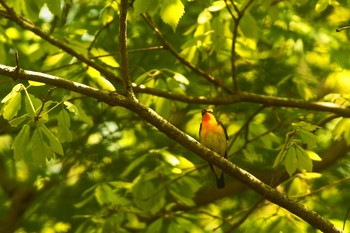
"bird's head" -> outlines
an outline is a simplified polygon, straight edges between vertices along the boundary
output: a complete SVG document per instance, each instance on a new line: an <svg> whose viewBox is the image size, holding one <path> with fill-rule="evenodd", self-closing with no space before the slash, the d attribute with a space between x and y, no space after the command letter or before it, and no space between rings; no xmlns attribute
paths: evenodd
<svg viewBox="0 0 350 233"><path fill-rule="evenodd" d="M202 110L202 116L206 113L214 114L213 113L213 109L206 108Z"/></svg>

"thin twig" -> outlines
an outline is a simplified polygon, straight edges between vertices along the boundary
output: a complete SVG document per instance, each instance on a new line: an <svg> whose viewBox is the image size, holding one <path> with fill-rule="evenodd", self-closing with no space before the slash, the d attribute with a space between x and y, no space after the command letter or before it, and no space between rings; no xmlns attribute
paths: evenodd
<svg viewBox="0 0 350 233"><path fill-rule="evenodd" d="M150 16L146 15L147 14L142 14L142 16L148 25L151 27L163 44L164 48L168 50L171 54L177 58L177 60L197 74L203 77L210 82L221 88L227 92L228 93L232 93L232 91L218 80L217 78L193 65L178 53L174 47L169 43L160 31L156 26Z"/></svg>
<svg viewBox="0 0 350 233"><path fill-rule="evenodd" d="M236 132L234 137L233 140L231 140L229 147L230 148L234 143L237 139L241 132L246 128L246 130L245 139L248 140L249 125L250 123L257 114L262 111L265 107L264 105L262 106L255 111L247 120L243 126Z"/></svg>
<svg viewBox="0 0 350 233"><path fill-rule="evenodd" d="M236 48L236 43L237 41L239 24L244 15L245 12L252 3L255 0L251 0L240 10L233 0L229 0L234 9L237 14L237 16L235 16L231 10L227 0L225 0L226 8L230 14L234 22L233 33L231 48L231 72L234 92L238 92L239 88L237 79L236 66L236 59L237 55Z"/></svg>
<svg viewBox="0 0 350 233"><path fill-rule="evenodd" d="M241 225L242 225L247 218L252 214L257 207L259 207L260 203L264 201L265 199L266 198L261 198L250 208L249 209L242 217L229 228L230 229L225 232L229 233L232 232L236 229Z"/></svg>

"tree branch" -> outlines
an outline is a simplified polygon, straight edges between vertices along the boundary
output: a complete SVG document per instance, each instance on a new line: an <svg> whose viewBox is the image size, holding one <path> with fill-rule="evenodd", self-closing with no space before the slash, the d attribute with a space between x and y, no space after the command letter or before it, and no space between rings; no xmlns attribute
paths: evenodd
<svg viewBox="0 0 350 233"><path fill-rule="evenodd" d="M122 76L124 89L128 95L133 96L133 91L130 78L129 76L128 63L127 41L127 18L128 0L121 0L121 4L119 18L119 47L121 63L121 74Z"/></svg>
<svg viewBox="0 0 350 233"><path fill-rule="evenodd" d="M236 44L238 33L239 24L245 12L252 3L255 0L252 0L248 1L246 5L244 6L242 10L239 10L234 1L230 1L237 14L237 16L235 16L229 7L229 5L226 0L225 1L226 7L234 21L233 35L231 47L231 69L233 85L234 92L238 92L239 90L236 71L236 61L235 61L237 56L236 49Z"/></svg>
<svg viewBox="0 0 350 233"><path fill-rule="evenodd" d="M210 162L221 168L226 173L232 176L268 200L284 208L298 216L314 227L326 232L344 232L336 227L330 222L315 212L309 209L297 202L290 199L270 186L264 183L251 174L231 162L208 149L193 138L180 130L164 119L154 111L138 102L137 100L126 97L117 93L112 93L96 89L83 84L66 80L50 75L39 75L35 72L30 72L21 70L16 70L16 68L9 69L9 67L0 66L0 74L10 74L12 78L23 80L31 80L45 83L59 87L92 97L104 102L112 106L121 106L135 113L169 137L187 149L193 152L205 160Z"/></svg>
<svg viewBox="0 0 350 233"><path fill-rule="evenodd" d="M102 90L97 89L84 84L68 80L55 76L38 72L19 69L18 71L17 67L12 67L8 66L0 65L0 74L9 77L13 78L15 80L28 80L35 81L47 84L67 90L82 94L96 99L97 100L104 102L111 106L115 106L119 104L116 103L123 103L128 100L122 95L116 92L110 92Z"/></svg>
<svg viewBox="0 0 350 233"><path fill-rule="evenodd" d="M193 103L211 105L226 105L243 102L262 104L267 107L276 106L294 108L333 113L343 117L350 117L350 109L337 104L326 102L310 102L302 100L291 99L261 95L243 92L224 97L214 98L209 98L202 96L196 97L179 95L168 92L155 89L151 89L140 85L133 84L134 91L137 93L149 93L153 95L162 97L187 103ZM86 96L89 96L113 106L118 105L113 101L117 99L122 102L126 101L125 96L119 93L100 90L81 83L71 81L51 75L38 72L20 69L19 70L15 67L0 65L0 74L15 79L30 80L44 83L82 94Z"/></svg>
<svg viewBox="0 0 350 233"><path fill-rule="evenodd" d="M350 109L340 105L328 102L313 102L296 99L278 97L262 95L246 92L241 92L233 94L223 97L209 98L204 96L198 96L180 95L165 91L147 87L143 85L139 85L133 84L133 86L135 93L145 93L161 97L186 103L193 103L211 105L227 105L242 102L261 104L267 107L284 107L295 108L318 111L334 113L340 116L346 117L350 117Z"/></svg>

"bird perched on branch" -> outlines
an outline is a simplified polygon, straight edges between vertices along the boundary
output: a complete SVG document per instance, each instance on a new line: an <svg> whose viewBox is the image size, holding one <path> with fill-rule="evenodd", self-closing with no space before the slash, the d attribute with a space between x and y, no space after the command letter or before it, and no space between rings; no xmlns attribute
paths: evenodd
<svg viewBox="0 0 350 233"><path fill-rule="evenodd" d="M228 138L227 133L223 125L213 114L213 109L202 109L202 121L200 125L199 135L200 141L203 145L227 159L228 142L227 144ZM217 183L217 187L220 189L225 187L224 177L223 172L221 169L210 163L209 162L210 167L214 172L216 177Z"/></svg>

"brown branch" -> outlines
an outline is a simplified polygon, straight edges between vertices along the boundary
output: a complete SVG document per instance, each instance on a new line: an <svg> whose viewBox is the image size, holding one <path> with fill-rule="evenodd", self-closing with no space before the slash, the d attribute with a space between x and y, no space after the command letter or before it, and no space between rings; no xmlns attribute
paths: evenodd
<svg viewBox="0 0 350 233"><path fill-rule="evenodd" d="M119 17L119 46L121 65L121 73L123 81L123 87L127 94L131 96L134 96L130 78L129 76L128 63L127 42L127 18L128 0L121 0L121 3Z"/></svg>
<svg viewBox="0 0 350 233"><path fill-rule="evenodd" d="M237 55L236 48L236 44L238 33L239 24L244 15L245 12L252 3L255 0L252 0L248 1L246 5L240 11L239 9L234 2L234 1L231 0L231 3L237 14L235 17L228 5L227 0L225 0L226 6L234 21L233 35L231 47L231 69L233 85L234 92L238 92L239 90L236 71L236 60L235 62Z"/></svg>
<svg viewBox="0 0 350 233"><path fill-rule="evenodd" d="M16 12L3 1L5 0L0 0L0 4L6 9L6 12L0 10L0 14L23 28L28 30L32 32L43 39L43 40L47 41L51 44L61 49L67 53L75 57L82 62L94 68L100 72L104 76L109 80L113 82L117 82L118 84L122 83L119 77L118 77L112 72L100 65L95 62L90 60L84 56L68 46L62 43L58 40L50 35L44 32L26 19L24 19L16 14Z"/></svg>
<svg viewBox="0 0 350 233"><path fill-rule="evenodd" d="M314 227L325 232L344 232L336 227L329 221L318 214L299 203L290 199L270 186L266 184L251 174L231 162L208 149L200 143L190 136L183 132L167 121L151 109L143 105L134 99L126 97L117 93L112 93L96 89L79 83L66 80L56 77L48 75L43 75L39 76L36 72L26 72L20 69L16 77L14 77L15 72L15 68L10 69L0 66L0 74L9 74L14 78L22 80L30 80L37 81L49 84L89 96L93 97L112 106L121 106L137 114L143 119L155 127L160 131L187 149L193 152L205 160L210 162L221 168L226 173L238 180L268 200L286 209L304 220Z"/></svg>
<svg viewBox="0 0 350 233"><path fill-rule="evenodd" d="M301 109L333 113L344 117L350 117L350 109L340 105L328 102L312 102L303 100L286 98L270 96L255 94L246 92L241 92L229 95L230 96L209 98L204 96L194 96L175 94L171 92L145 87L147 86L133 84L133 88L136 93L146 93L152 95L161 97L186 103L193 103L211 105L228 105L243 102L261 104L267 107L280 107L297 108Z"/></svg>
<svg viewBox="0 0 350 233"><path fill-rule="evenodd" d="M193 65L178 53L176 50L166 39L154 23L150 16L146 15L147 14L142 14L142 16L148 25L151 27L163 44L164 48L170 52L173 56L177 58L177 60L197 74L203 77L210 82L221 88L227 92L228 93L232 93L232 91L218 80L218 79L210 74L206 73L206 72Z"/></svg>
<svg viewBox="0 0 350 233"><path fill-rule="evenodd" d="M121 103L127 101L124 96L116 92L111 93L107 91L97 89L84 84L68 80L55 76L38 72L19 69L19 71L16 71L17 68L8 66L0 65L0 74L9 77L13 78L15 80L19 79L20 80L35 81L47 84L67 90L82 94L96 99L97 100L104 102L112 106L116 106L119 101Z"/></svg>

